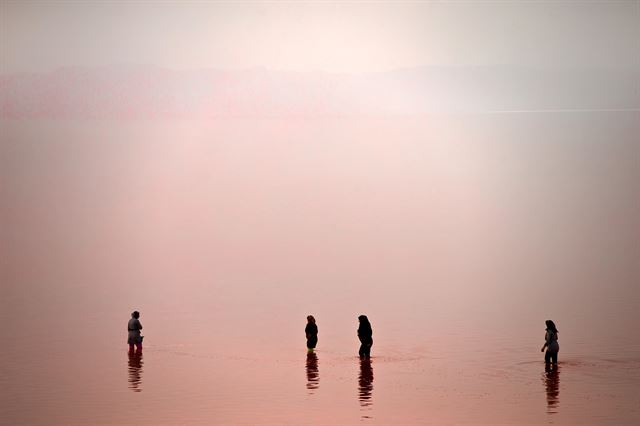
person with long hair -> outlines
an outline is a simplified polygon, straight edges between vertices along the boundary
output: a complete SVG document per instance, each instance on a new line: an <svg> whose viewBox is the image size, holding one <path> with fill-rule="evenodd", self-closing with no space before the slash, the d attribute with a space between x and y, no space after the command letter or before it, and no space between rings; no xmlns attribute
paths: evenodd
<svg viewBox="0 0 640 426"><path fill-rule="evenodd" d="M558 354L559 350L558 337L558 331L555 324L552 320L548 320L545 322L546 326L545 343L542 348L540 352L544 352L546 348L545 357L545 364L551 364L549 363L558 364Z"/></svg>
<svg viewBox="0 0 640 426"><path fill-rule="evenodd" d="M315 319L312 315L307 315L307 324L305 328L305 336L306 334L308 352L313 352L318 342L318 328Z"/></svg>
<svg viewBox="0 0 640 426"><path fill-rule="evenodd" d="M370 358L370 354L371 348L373 344L372 333L372 328L370 323L366 315L361 315L358 317L359 323L359 327L357 331L357 334L361 344L359 351L359 355L361 359Z"/></svg>

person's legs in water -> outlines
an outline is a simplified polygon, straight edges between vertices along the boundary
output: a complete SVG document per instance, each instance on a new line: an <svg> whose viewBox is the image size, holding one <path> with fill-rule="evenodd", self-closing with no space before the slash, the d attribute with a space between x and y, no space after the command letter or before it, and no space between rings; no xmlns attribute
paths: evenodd
<svg viewBox="0 0 640 426"><path fill-rule="evenodd" d="M132 354L134 353L134 345L133 343L129 343L129 353Z"/></svg>
<svg viewBox="0 0 640 426"><path fill-rule="evenodd" d="M360 358L370 358L370 356L371 344L366 343L362 343L360 348L359 350L359 354Z"/></svg>
<svg viewBox="0 0 640 426"><path fill-rule="evenodd" d="M372 344L367 344L365 348L365 356L366 358L370 358L370 353Z"/></svg>
<svg viewBox="0 0 640 426"><path fill-rule="evenodd" d="M309 353L314 352L315 347L316 348L318 340L316 339L318 338L312 338L307 340L307 345L308 351Z"/></svg>
<svg viewBox="0 0 640 426"><path fill-rule="evenodd" d="M140 353L141 351L142 353L142 344L143 343L139 342L135 344L136 350L136 352Z"/></svg>
<svg viewBox="0 0 640 426"><path fill-rule="evenodd" d="M558 364L558 352L554 352L552 353L551 354L551 359L553 364L556 365Z"/></svg>

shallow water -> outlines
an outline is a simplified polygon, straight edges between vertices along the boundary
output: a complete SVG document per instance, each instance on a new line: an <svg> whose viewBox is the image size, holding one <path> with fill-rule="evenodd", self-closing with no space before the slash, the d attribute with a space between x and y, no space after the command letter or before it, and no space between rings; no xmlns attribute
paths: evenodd
<svg viewBox="0 0 640 426"><path fill-rule="evenodd" d="M640 121L637 113L588 113L563 115L443 116L389 120L263 120L204 123L4 122L1 149L2 241L2 362L0 420L13 425L157 424L210 424L295 425L306 424L531 424L634 425L640 423L640 290L640 232ZM548 317L558 324L561 350L559 368L546 372L540 350ZM125 325L133 308L141 311L145 343L142 355L127 356ZM371 362L358 360L357 315L368 314L375 332ZM304 336L305 317L312 313L319 323L319 345L314 355L307 355Z"/></svg>

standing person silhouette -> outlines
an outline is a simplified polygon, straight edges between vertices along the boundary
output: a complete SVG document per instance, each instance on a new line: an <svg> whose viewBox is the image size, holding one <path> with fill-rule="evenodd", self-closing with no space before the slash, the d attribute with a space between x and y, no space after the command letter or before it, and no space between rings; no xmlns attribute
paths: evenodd
<svg viewBox="0 0 640 426"><path fill-rule="evenodd" d="M306 334L308 353L313 352L317 344L318 340L318 328L316 324L315 318L310 314L307 318L307 324L305 328L305 336Z"/></svg>
<svg viewBox="0 0 640 426"><path fill-rule="evenodd" d="M129 353L134 353L134 344L137 352L142 352L142 344L143 336L141 336L142 325L139 320L140 314L138 311L134 311L131 315L131 319L128 321L128 337Z"/></svg>
<svg viewBox="0 0 640 426"><path fill-rule="evenodd" d="M546 347L545 360L545 364L550 364L552 361L554 365L558 363L558 354L559 350L558 337L558 331L555 324L552 320L547 320L545 323L547 327L545 337L545 343L541 349L541 352L545 351Z"/></svg>
<svg viewBox="0 0 640 426"><path fill-rule="evenodd" d="M359 327L357 331L357 334L361 344L359 351L360 358L370 358L371 347L373 344L372 334L372 330L371 325L366 315L361 315L358 317L359 323Z"/></svg>

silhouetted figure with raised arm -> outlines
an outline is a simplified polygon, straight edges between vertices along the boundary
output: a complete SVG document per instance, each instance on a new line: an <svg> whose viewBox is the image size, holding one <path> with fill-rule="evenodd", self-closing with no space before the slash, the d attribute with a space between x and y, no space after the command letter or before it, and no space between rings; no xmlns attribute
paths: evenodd
<svg viewBox="0 0 640 426"><path fill-rule="evenodd" d="M558 363L558 354L559 350L558 337L558 331L555 324L552 320L547 320L545 323L547 327L545 337L545 343L542 348L541 352L546 350L545 357L545 364L550 364L552 361L554 365Z"/></svg>
<svg viewBox="0 0 640 426"><path fill-rule="evenodd" d="M358 337L361 343L359 351L360 358L370 358L370 354L371 348L373 344L372 333L372 328L367 316L363 315L358 316L359 323L359 327L357 331Z"/></svg>
<svg viewBox="0 0 640 426"><path fill-rule="evenodd" d="M316 324L315 318L311 315L307 316L307 324L305 328L305 336L306 334L308 352L313 352L317 345L318 339L318 328Z"/></svg>
<svg viewBox="0 0 640 426"><path fill-rule="evenodd" d="M142 326L139 320L140 314L138 311L134 311L131 315L131 318L128 322L128 337L129 353L133 353L135 344L136 352L140 353L142 350L142 345L143 337L141 334Z"/></svg>

